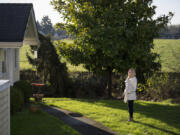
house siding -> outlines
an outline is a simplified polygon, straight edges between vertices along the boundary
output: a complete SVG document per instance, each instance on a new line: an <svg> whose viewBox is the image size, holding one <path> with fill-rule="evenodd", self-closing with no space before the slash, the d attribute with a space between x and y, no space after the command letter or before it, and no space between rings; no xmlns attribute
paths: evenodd
<svg viewBox="0 0 180 135"><path fill-rule="evenodd" d="M1 84L2 80L0 80L0 135L10 135L10 94L9 81L4 81L3 79L3 84L2 82Z"/></svg>
<svg viewBox="0 0 180 135"><path fill-rule="evenodd" d="M20 77L19 70L19 48L16 48L17 50L17 67L15 67L15 48L9 48L8 50L7 48L7 71L6 73L2 73L2 67L1 56L0 59L0 80L10 80L11 85L15 84L13 83L19 80L20 79L19 75ZM0 47L0 52L1 54L2 50Z"/></svg>
<svg viewBox="0 0 180 135"><path fill-rule="evenodd" d="M2 62L1 57L2 49L0 47L0 79L1 79L2 67Z"/></svg>
<svg viewBox="0 0 180 135"><path fill-rule="evenodd" d="M2 73L2 60L1 55L0 56L0 80L9 80L9 74L8 70L9 64L8 59L9 55L8 57L9 51L9 49L7 49L7 57L6 55L7 58L6 69L7 67L6 72L7 73ZM3 49L1 47L0 50L0 54L2 53Z"/></svg>

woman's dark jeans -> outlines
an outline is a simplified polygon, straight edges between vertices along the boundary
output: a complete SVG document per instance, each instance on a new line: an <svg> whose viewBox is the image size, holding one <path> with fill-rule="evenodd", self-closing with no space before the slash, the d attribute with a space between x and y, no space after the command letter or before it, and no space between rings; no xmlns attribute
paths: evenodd
<svg viewBox="0 0 180 135"><path fill-rule="evenodd" d="M130 118L133 118L133 104L134 100L128 100L128 109Z"/></svg>

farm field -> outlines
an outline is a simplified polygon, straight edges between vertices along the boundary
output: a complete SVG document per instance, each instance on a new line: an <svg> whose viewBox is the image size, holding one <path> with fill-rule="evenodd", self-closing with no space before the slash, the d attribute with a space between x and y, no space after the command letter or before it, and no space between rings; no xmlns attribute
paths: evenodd
<svg viewBox="0 0 180 135"><path fill-rule="evenodd" d="M156 40L158 39L154 40L155 46L153 51L158 52L156 53L160 54L161 63L162 65L162 69L160 69L164 72L180 72L180 40L174 40L160 39Z"/></svg>
<svg viewBox="0 0 180 135"><path fill-rule="evenodd" d="M156 39L154 40L155 46L153 50L153 51L158 53L160 56L162 67L162 72L179 72L180 70L180 40L176 40L160 39ZM26 56L26 52L30 52L30 47L27 45L25 45L21 48L20 53L20 66L21 70L24 69L33 69L32 65L30 65L28 61ZM67 64L68 69L70 72L81 71L86 71L86 69L84 69L82 65L78 66L74 66L72 65L63 58L62 57L62 62L66 62ZM68 43L72 43L73 41L69 39L65 39L64 41Z"/></svg>

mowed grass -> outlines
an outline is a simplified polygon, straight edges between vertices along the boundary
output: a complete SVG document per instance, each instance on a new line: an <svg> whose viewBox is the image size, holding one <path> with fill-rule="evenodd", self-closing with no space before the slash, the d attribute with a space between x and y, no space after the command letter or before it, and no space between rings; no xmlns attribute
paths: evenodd
<svg viewBox="0 0 180 135"><path fill-rule="evenodd" d="M160 56L162 67L162 72L180 72L180 40L176 40L160 39L156 39L154 40L155 46L153 50L153 51L158 53ZM21 48L20 53L20 66L21 70L24 69L33 69L32 65L30 65L26 56L26 52L30 52L30 47L27 45L25 45ZM81 72L88 71L82 66L84 65L75 66L71 64L64 58L62 58L61 61L66 63L68 68L68 71L73 72L79 71ZM69 39L65 39L64 42L69 43L73 43L73 40Z"/></svg>
<svg viewBox="0 0 180 135"><path fill-rule="evenodd" d="M11 135L80 135L79 133L58 119L44 112L30 113L29 111L25 110L24 111L14 114L16 115L11 116Z"/></svg>
<svg viewBox="0 0 180 135"><path fill-rule="evenodd" d="M160 39L156 39L155 41L154 39L155 46L153 51L158 53L159 54L160 54L161 63L162 65L162 69L160 69L164 72L180 72L180 40L176 40Z"/></svg>
<svg viewBox="0 0 180 135"><path fill-rule="evenodd" d="M121 135L179 135L180 133L180 105L176 104L172 104L164 102L160 103L161 102L136 101L135 104L134 109L135 111L134 116L135 122L127 122L129 116L127 109L127 103L126 105L123 101L117 100L101 100L83 99L61 98L45 98L44 100L47 105L52 106L50 105L56 106L60 108L69 110L73 112L81 113L81 114L97 121L108 127Z"/></svg>

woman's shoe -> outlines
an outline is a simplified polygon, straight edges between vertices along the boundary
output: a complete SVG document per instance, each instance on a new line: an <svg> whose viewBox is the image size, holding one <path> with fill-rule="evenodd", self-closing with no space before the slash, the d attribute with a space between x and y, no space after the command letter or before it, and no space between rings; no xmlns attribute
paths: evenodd
<svg viewBox="0 0 180 135"><path fill-rule="evenodd" d="M133 118L131 118L131 121L134 122Z"/></svg>
<svg viewBox="0 0 180 135"><path fill-rule="evenodd" d="M133 122L134 121L133 118L129 118L128 122Z"/></svg>

